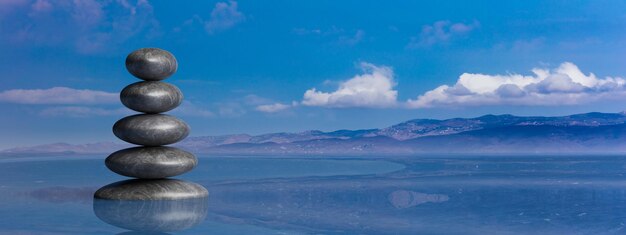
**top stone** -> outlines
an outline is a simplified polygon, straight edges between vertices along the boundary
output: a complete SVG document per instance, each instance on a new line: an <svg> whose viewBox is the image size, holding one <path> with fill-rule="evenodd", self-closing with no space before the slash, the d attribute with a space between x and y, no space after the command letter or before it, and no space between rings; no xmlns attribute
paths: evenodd
<svg viewBox="0 0 626 235"><path fill-rule="evenodd" d="M156 48L144 48L131 52L126 59L126 67L129 72L136 77L148 81L159 81L165 79L175 73L177 69L177 62L174 56L170 52Z"/></svg>

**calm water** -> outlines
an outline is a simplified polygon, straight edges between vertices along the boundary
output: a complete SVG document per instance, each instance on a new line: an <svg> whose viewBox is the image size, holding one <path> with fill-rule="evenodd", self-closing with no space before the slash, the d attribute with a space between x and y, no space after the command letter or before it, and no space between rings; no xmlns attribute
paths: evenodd
<svg viewBox="0 0 626 235"><path fill-rule="evenodd" d="M467 156L449 156L445 157L414 157L378 159L338 158L330 159L233 157L200 157L200 166L191 172L178 178L202 184L210 193L208 200L200 203L188 202L171 205L116 205L115 213L132 214L123 210L139 210L145 214L127 220L128 226L142 225L144 218L162 221L175 221L181 230L168 234L622 234L626 232L626 156L485 157ZM104 207L92 199L93 192L101 186L126 178L110 173L103 165L104 156L74 157L52 157L0 159L0 234L167 234L131 232L102 221Z"/></svg>

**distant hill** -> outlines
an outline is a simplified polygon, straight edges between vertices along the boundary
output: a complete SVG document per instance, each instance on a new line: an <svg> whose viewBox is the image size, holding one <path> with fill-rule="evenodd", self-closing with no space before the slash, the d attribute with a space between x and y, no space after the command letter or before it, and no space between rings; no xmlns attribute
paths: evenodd
<svg viewBox="0 0 626 235"><path fill-rule="evenodd" d="M431 153L615 153L626 152L626 115L622 113L588 113L559 117L522 117L510 115L487 115L475 118L458 118L442 120L428 119L415 119L380 129L354 130L341 130L330 132L324 132L315 130L296 133L275 133L253 136L245 134L214 136L191 137L176 145L195 153L216 154L245 154L249 155L260 154L293 155L297 154L310 155L408 154ZM41 154L64 153L87 154L107 154L131 145L111 142L77 145L62 143L8 149L0 152L0 154Z"/></svg>

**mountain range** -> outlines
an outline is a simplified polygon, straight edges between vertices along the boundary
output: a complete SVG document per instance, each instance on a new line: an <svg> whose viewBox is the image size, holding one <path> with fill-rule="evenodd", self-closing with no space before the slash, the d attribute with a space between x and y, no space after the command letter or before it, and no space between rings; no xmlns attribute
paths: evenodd
<svg viewBox="0 0 626 235"><path fill-rule="evenodd" d="M509 115L489 115L473 118L456 118L443 120L427 119L414 119L381 129L347 130L340 130L329 132L314 130L295 133L273 133L253 136L247 134L189 137L175 146L197 153L206 154L235 155L344 155L391 154L424 154L428 153L447 154L468 153L472 154L489 153L525 154L530 153L626 153L626 113L592 113L553 117L533 116L525 117ZM0 151L1 155L40 154L105 154L131 146L127 144L112 142L101 142L89 144L77 144L57 143L37 146L13 148Z"/></svg>

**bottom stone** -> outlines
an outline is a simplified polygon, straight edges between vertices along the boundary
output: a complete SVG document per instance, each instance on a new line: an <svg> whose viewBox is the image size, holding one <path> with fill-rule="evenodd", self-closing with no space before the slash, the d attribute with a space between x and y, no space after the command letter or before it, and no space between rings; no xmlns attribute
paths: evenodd
<svg viewBox="0 0 626 235"><path fill-rule="evenodd" d="M197 184L175 179L156 179L152 180L144 179L134 179L130 180L120 181L105 186L96 191L93 198L99 199L120 200L173 200L208 197L208 190Z"/></svg>
<svg viewBox="0 0 626 235"><path fill-rule="evenodd" d="M93 203L93 209L96 216L103 221L114 226L130 230L142 232L167 232L178 231L190 228L204 221L208 211L208 197L189 199L179 200L145 200L141 201L135 200L109 200L95 199ZM127 233L132 235L132 232Z"/></svg>

